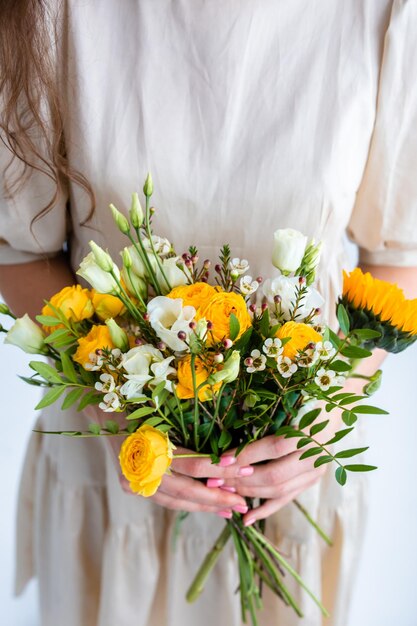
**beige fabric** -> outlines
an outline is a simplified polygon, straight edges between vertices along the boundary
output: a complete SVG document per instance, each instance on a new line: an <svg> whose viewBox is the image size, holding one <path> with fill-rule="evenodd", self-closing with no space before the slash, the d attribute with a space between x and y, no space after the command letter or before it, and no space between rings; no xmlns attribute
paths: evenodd
<svg viewBox="0 0 417 626"><path fill-rule="evenodd" d="M149 169L155 180L156 232L172 239L180 253L191 243L198 244L201 257L214 257L218 246L228 240L235 254L252 260L253 274L270 274L271 232L278 227L296 227L324 242L321 288L330 305L339 290L344 257L342 237L347 227L367 263L417 265L417 90L413 71L417 64L417 2L413 0L285 1L155 0L66 0L58 17L57 72L68 111L66 117L67 152L72 163L88 177L96 192L98 206L91 229L79 225L88 213L88 199L77 186L63 192L55 209L30 228L31 220L53 193L48 179L36 173L15 197L1 199L0 258L3 263L18 263L57 253L68 238L74 268L87 251L90 237L116 253L124 243L115 233L107 207L110 200L123 209ZM183 595L198 564L223 524L213 515L190 515L173 551L171 545L173 514L143 499L123 494L101 442L32 436L21 485L18 525L17 592L33 574L39 577L43 626L207 626L213 622L226 626L240 625L234 564L229 551L224 554L198 605L186 606ZM270 535L332 611L327 626L344 626L356 557L359 549L366 504L362 482L356 477L342 490L331 475L303 496L303 503L334 537L336 546L329 552L291 505L268 522ZM293 586L306 615L302 622L278 602L267 596L263 626L319 626L323 622L311 600ZM53 408L44 412L37 426L46 429L86 427L87 417ZM4 168L9 155L0 147L0 166ZM71 232L67 227L66 205L70 203Z"/></svg>

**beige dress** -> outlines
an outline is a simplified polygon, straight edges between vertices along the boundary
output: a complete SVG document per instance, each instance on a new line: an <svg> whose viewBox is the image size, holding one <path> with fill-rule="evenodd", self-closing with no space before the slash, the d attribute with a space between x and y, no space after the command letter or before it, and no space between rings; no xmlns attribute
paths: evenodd
<svg viewBox="0 0 417 626"><path fill-rule="evenodd" d="M370 264L417 265L417 0L187 0L65 0L58 18L57 74L68 109L65 129L68 158L91 181L98 199L91 229L80 225L89 210L85 192L72 185L49 214L30 227L31 218L45 205L52 192L48 179L36 173L13 199L1 199L0 253L2 263L22 263L59 252L67 240L74 269L85 254L91 237L115 254L125 242L115 232L107 206L110 201L125 209L131 192L139 188L149 169L155 181L156 232L171 239L180 253L192 242L199 246L201 256L214 258L219 245L229 241L236 256L250 258L254 275L270 275L271 232L278 227L295 227L324 242L320 287L330 306L339 292L344 255L343 236L347 229L360 248L362 260ZM189 515L175 549L172 545L173 513L146 500L123 493L101 441L32 436L21 483L18 523L17 593L33 575L38 578L43 626L204 626L239 626L240 620L235 563L226 549L198 604L188 606L183 597L198 564L223 524L214 514ZM362 480L354 477L344 489L337 486L331 472L320 484L303 495L303 503L334 537L335 546L328 550L291 504L268 521L268 533L332 613L327 626L344 626L366 510ZM301 621L279 602L267 596L263 626L320 626L323 620L311 600L293 586L306 617ZM42 413L37 426L45 429L86 428L88 417L54 407ZM9 157L1 147L0 158L2 168Z"/></svg>

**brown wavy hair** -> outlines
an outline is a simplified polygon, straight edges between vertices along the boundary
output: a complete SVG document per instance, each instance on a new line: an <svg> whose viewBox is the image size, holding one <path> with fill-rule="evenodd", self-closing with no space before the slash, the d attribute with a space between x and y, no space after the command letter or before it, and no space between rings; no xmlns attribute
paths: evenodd
<svg viewBox="0 0 417 626"><path fill-rule="evenodd" d="M57 37L56 21L53 16L57 14L60 0L0 0L0 100L2 107L0 114L0 139L12 155L4 173L6 191L10 196L26 183L34 169L51 179L55 185L55 190L47 205L36 215L35 221L52 209L58 198L60 191L70 180L84 188L90 199L91 207L87 220L92 216L95 204L94 193L87 179L79 172L70 166L66 154L64 136L63 109L56 80L57 71L51 50L56 45ZM15 158L21 162L21 166L13 176L8 176L8 171Z"/></svg>

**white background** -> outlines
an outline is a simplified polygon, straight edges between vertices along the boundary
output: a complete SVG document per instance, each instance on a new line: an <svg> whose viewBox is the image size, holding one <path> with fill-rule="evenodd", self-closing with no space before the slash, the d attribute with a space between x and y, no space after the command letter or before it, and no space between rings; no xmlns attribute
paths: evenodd
<svg viewBox="0 0 417 626"><path fill-rule="evenodd" d="M380 466L378 470L369 475L370 514L366 528L366 539L361 560L358 564L351 615L346 618L346 626L417 626L417 503L415 481L417 474L417 414L415 403L417 388L417 345L405 353L389 357L384 366L384 388L374 398L375 403L390 411L390 416L363 416L367 424L367 442L371 447L367 454L368 463ZM13 346L2 345L0 340L0 372L2 407L1 415L2 451L0 458L0 508L0 593L1 623L10 626L41 626L37 614L36 584L32 582L23 596L17 599L12 594L14 567L14 520L18 482L27 440L34 420L33 407L38 399L38 390L25 384L17 378L17 373L25 375L29 357Z"/></svg>

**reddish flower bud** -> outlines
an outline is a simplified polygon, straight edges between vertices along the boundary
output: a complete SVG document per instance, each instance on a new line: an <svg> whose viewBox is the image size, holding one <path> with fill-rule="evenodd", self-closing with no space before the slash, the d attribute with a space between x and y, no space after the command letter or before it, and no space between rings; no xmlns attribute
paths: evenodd
<svg viewBox="0 0 417 626"><path fill-rule="evenodd" d="M257 308L255 304L253 303L249 306L249 310L253 313L255 313Z"/></svg>
<svg viewBox="0 0 417 626"><path fill-rule="evenodd" d="M306 282L306 278L304 276L300 276L298 281L300 285L301 286L305 284Z"/></svg>
<svg viewBox="0 0 417 626"><path fill-rule="evenodd" d="M184 341L187 337L186 333L183 331L179 331L177 335L177 336L180 340Z"/></svg>
<svg viewBox="0 0 417 626"><path fill-rule="evenodd" d="M225 348L226 349L230 349L233 345L233 343L231 339L229 338L225 338L222 343Z"/></svg>
<svg viewBox="0 0 417 626"><path fill-rule="evenodd" d="M209 331L213 329L213 323L209 320L207 320L207 330L209 330Z"/></svg>
<svg viewBox="0 0 417 626"><path fill-rule="evenodd" d="M319 315L321 314L321 310L320 308L316 308L314 312L316 314L314 315Z"/></svg>
<svg viewBox="0 0 417 626"><path fill-rule="evenodd" d="M247 357L244 361L244 364L248 367L252 366L253 364L253 359L251 357Z"/></svg>
<svg viewBox="0 0 417 626"><path fill-rule="evenodd" d="M140 338L135 338L135 345L139 346L144 344L144 341Z"/></svg>
<svg viewBox="0 0 417 626"><path fill-rule="evenodd" d="M263 281L263 277L262 276L258 276L256 279L256 280L260 285Z"/></svg>
<svg viewBox="0 0 417 626"><path fill-rule="evenodd" d="M222 270L222 268L220 264L216 264L215 267L215 271L220 274Z"/></svg>
<svg viewBox="0 0 417 626"><path fill-rule="evenodd" d="M263 312L268 308L268 304L264 302L263 304L262 302L261 308Z"/></svg>
<svg viewBox="0 0 417 626"><path fill-rule="evenodd" d="M275 295L273 299L275 304L280 304L282 300L281 296L277 294L278 295Z"/></svg>
<svg viewBox="0 0 417 626"><path fill-rule="evenodd" d="M97 349L96 348L95 353L97 356L101 356L103 353L102 349Z"/></svg>
<svg viewBox="0 0 417 626"><path fill-rule="evenodd" d="M193 330L196 328L197 324L193 319L189 324L189 328Z"/></svg>
<svg viewBox="0 0 417 626"><path fill-rule="evenodd" d="M197 263L199 259L198 255L193 255L191 258L192 263L195 264Z"/></svg>
<svg viewBox="0 0 417 626"><path fill-rule="evenodd" d="M160 351L164 351L166 348L166 344L162 341L161 341L157 343L156 346Z"/></svg>
<svg viewBox="0 0 417 626"><path fill-rule="evenodd" d="M208 259L206 259L203 264L203 266L205 269L209 269L211 265L211 261Z"/></svg>

